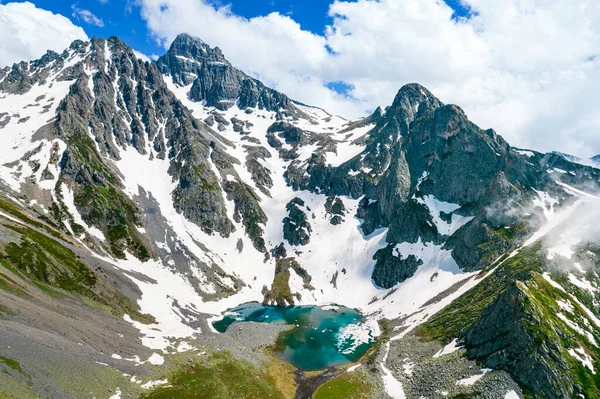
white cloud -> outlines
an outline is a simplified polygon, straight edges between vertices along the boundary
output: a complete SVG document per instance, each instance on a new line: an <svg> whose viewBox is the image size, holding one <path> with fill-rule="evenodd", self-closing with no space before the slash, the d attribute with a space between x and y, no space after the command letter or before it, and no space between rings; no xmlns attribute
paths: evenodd
<svg viewBox="0 0 600 399"><path fill-rule="evenodd" d="M143 61L151 62L151 57L150 57L143 53L134 49L133 50L133 51L137 58L141 59Z"/></svg>
<svg viewBox="0 0 600 399"><path fill-rule="evenodd" d="M0 68L17 62L34 59L41 57L48 49L61 52L70 45L72 41L77 39L88 40L83 29L73 24L66 17L38 8L30 2L16 3L0 4Z"/></svg>
<svg viewBox="0 0 600 399"><path fill-rule="evenodd" d="M329 8L333 22L322 36L305 31L290 17L275 13L247 20L232 14L228 8L217 8L201 0L137 0L149 28L165 47L179 33L184 31L198 36L213 46L219 46L235 65L300 101L320 106L345 116L356 117L379 105L389 105L401 84L418 82L426 86L443 101L459 104L475 122L484 128L493 127L513 144L545 151L558 149L584 156L600 153L599 115L600 63L597 57L600 51L600 2L594 0L517 0L461 0L475 15L469 19L452 19L453 10L441 0L382 0L334 1ZM339 95L323 86L331 81L342 81L351 86L350 98Z"/></svg>
<svg viewBox="0 0 600 399"><path fill-rule="evenodd" d="M87 23L94 26L103 27L104 23L102 19L98 17L88 10L79 8L73 3L72 8L73 11L72 16L76 18L81 19Z"/></svg>

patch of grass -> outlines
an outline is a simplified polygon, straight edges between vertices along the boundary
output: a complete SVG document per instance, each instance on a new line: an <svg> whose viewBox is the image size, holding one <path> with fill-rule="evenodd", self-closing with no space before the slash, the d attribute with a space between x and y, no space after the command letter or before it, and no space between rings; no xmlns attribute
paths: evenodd
<svg viewBox="0 0 600 399"><path fill-rule="evenodd" d="M4 259L0 259L0 265L14 274L22 278L24 278L24 276L22 272L14 267L8 262Z"/></svg>
<svg viewBox="0 0 600 399"><path fill-rule="evenodd" d="M0 399L39 399L39 395L36 395L31 388L28 382L24 381L17 381L10 376L4 373L0 373Z"/></svg>
<svg viewBox="0 0 600 399"><path fill-rule="evenodd" d="M83 187L75 193L74 202L79 209L87 209L81 215L85 222L100 229L107 238L112 254L120 258L124 258L126 249L143 261L150 259L149 252L138 236L135 226L142 225L135 207L123 194L113 187L108 188L92 184Z"/></svg>
<svg viewBox="0 0 600 399"><path fill-rule="evenodd" d="M159 387L148 393L141 395L144 399L228 399L233 398L256 399L281 399L285 398L277 389L274 378L265 371L260 369L248 362L235 359L226 351L215 353L175 372L167 377L170 385Z"/></svg>
<svg viewBox="0 0 600 399"><path fill-rule="evenodd" d="M20 363L15 360L2 356L0 356L0 363L2 363L11 369L19 373L20 374L24 374L22 369Z"/></svg>
<svg viewBox="0 0 600 399"><path fill-rule="evenodd" d="M0 198L0 210L30 225L44 230L55 237L61 237L61 234L57 231L48 226L29 217L25 212L12 202L3 198Z"/></svg>
<svg viewBox="0 0 600 399"><path fill-rule="evenodd" d="M16 314L8 308L1 304L0 305L0 316L5 315L11 316L15 316Z"/></svg>
<svg viewBox="0 0 600 399"><path fill-rule="evenodd" d="M138 384L131 381L131 377L124 376L122 372L110 366L106 366L97 364L92 360L59 357L52 363L44 364L44 373L63 394L57 397L82 398L108 398L114 396L117 386L121 391L121 398L138 398L142 390ZM41 396L46 399L49 396Z"/></svg>
<svg viewBox="0 0 600 399"><path fill-rule="evenodd" d="M2 290L14 294L24 297L28 295L16 282L9 277L5 275L0 273L0 290Z"/></svg>
<svg viewBox="0 0 600 399"><path fill-rule="evenodd" d="M313 399L367 399L372 397L373 387L365 375L359 372L346 372L320 386L314 394Z"/></svg>
<svg viewBox="0 0 600 399"><path fill-rule="evenodd" d="M124 314L128 314L132 320L145 324L152 324L156 323L155 317L149 314L141 313L138 305L122 293L114 291L116 292L104 292L100 294L89 296L88 298L84 298L84 302L90 306L111 315L121 318Z"/></svg>
<svg viewBox="0 0 600 399"><path fill-rule="evenodd" d="M121 317L127 313L135 320L147 324L155 323L154 317L140 312L139 306L126 296L110 287L98 286L96 274L89 268L69 249L57 241L41 233L26 227L5 226L22 235L20 244L10 243L5 247L6 258L1 260L3 266L21 276L28 276L41 291L55 298L62 298L66 295L59 290L62 290L83 295L87 304L114 316ZM9 285L5 278L0 277L0 289L7 288L15 289L13 285Z"/></svg>
<svg viewBox="0 0 600 399"><path fill-rule="evenodd" d="M96 283L96 276L77 257L72 251L53 239L28 227L7 226L6 227L22 235L20 244L12 242L7 245L5 249L7 257L11 264L35 280L70 291L79 293L88 292Z"/></svg>
<svg viewBox="0 0 600 399"><path fill-rule="evenodd" d="M294 399L297 388L294 372L297 371L295 367L271 354L272 360L267 369L267 372L274 380L275 387L280 391L284 399Z"/></svg>
<svg viewBox="0 0 600 399"><path fill-rule="evenodd" d="M40 282L35 282L35 284L40 290L48 295L58 299L64 298L65 295L61 292L45 284L39 283Z"/></svg>
<svg viewBox="0 0 600 399"><path fill-rule="evenodd" d="M495 299L515 280L528 280L531 276L531 272L543 269L544 261L539 244L523 250L515 256L507 260L502 264L489 276L472 289L455 300L440 312L434 316L417 331L418 335L427 340L438 340L444 343L448 343L470 327L481 315L484 309Z"/></svg>
<svg viewBox="0 0 600 399"><path fill-rule="evenodd" d="M204 162L199 164L193 165L191 167L191 171L197 178L200 183L200 189L203 191L219 191L220 189L218 182L213 180L209 180L206 176L210 174L211 169L210 165Z"/></svg>

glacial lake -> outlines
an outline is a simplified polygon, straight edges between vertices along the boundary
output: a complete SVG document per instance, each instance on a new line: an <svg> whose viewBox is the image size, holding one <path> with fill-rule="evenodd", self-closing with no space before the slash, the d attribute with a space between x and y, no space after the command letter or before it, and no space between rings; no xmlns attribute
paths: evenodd
<svg viewBox="0 0 600 399"><path fill-rule="evenodd" d="M222 319L211 323L218 332L225 332L229 326L237 322L246 321L296 326L292 329L281 333L276 344L276 354L282 359L303 370L317 370L333 366L337 366L357 361L375 342L373 331L362 321L362 316L355 310L340 306L288 306L284 307L263 305L257 302L243 304L224 313Z"/></svg>

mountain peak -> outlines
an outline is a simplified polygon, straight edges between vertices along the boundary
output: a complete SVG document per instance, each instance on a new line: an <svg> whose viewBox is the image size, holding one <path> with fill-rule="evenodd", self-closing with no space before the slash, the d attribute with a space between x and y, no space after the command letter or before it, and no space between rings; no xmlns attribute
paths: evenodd
<svg viewBox="0 0 600 399"><path fill-rule="evenodd" d="M194 42L202 44L204 44L204 43L199 37L188 34L188 33L183 32L179 34L178 34L174 40L173 43L178 42Z"/></svg>
<svg viewBox="0 0 600 399"><path fill-rule="evenodd" d="M167 53L156 61L161 73L171 75L174 82L179 85L184 86L192 85L189 94L190 99L197 102L204 101L209 105L222 110L227 109L236 104L242 109L254 107L278 112L282 110L290 110L290 101L287 96L265 86L259 81L250 77L240 70L236 68L224 57L223 53L219 47L211 47L200 39L183 32L177 36L171 45Z"/></svg>
<svg viewBox="0 0 600 399"><path fill-rule="evenodd" d="M421 85L416 83L410 83L401 87L396 96L391 106L386 111L387 118L398 119L401 125L406 125L401 129L404 134L409 124L420 116L444 105L431 92Z"/></svg>
<svg viewBox="0 0 600 399"><path fill-rule="evenodd" d="M403 85L399 90L398 94L402 93L413 92L418 91L422 93L427 93L432 96L433 96L429 91L427 88L420 84L415 82L411 82L413 83L408 83Z"/></svg>
<svg viewBox="0 0 600 399"><path fill-rule="evenodd" d="M168 53L174 54L176 56L181 56L193 59L206 58L215 58L222 62L226 62L223 53L219 47L212 48L199 38L186 33L180 33L174 40L169 48Z"/></svg>
<svg viewBox="0 0 600 399"><path fill-rule="evenodd" d="M432 104L443 105L430 91L423 86L417 83L409 83L402 86L399 90L395 97L392 107L399 106L401 103L417 101L419 102L426 101Z"/></svg>

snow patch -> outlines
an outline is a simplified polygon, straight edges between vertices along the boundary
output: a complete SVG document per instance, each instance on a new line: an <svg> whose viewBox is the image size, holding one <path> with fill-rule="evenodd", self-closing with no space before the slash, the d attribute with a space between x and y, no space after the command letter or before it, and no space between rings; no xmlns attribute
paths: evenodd
<svg viewBox="0 0 600 399"><path fill-rule="evenodd" d="M456 383L458 385L467 386L471 386L473 385L479 380L487 374L487 373L492 371L492 369L483 368L485 369L481 369L482 374L478 374L473 376L458 380Z"/></svg>
<svg viewBox="0 0 600 399"><path fill-rule="evenodd" d="M574 358L581 362L584 366L591 370L592 374L596 374L593 364L593 360L591 356L587 354L583 348L579 347L574 349L572 348L568 349L568 353Z"/></svg>
<svg viewBox="0 0 600 399"><path fill-rule="evenodd" d="M572 329L582 335L586 337L590 343L597 347L598 347L598 345L595 339L591 333L585 330L570 320L562 313L558 313L557 316L560 319Z"/></svg>
<svg viewBox="0 0 600 399"><path fill-rule="evenodd" d="M429 210L434 223L438 231L442 235L451 236L459 229L470 221L475 217L466 217L452 213L461 207L460 205L437 200L433 195L427 195L421 198L416 198L416 201L426 206ZM447 222L440 217L442 212L446 214L452 214L450 223Z"/></svg>
<svg viewBox="0 0 600 399"><path fill-rule="evenodd" d="M448 344L443 348L435 354L434 353L433 358L438 358L445 355L450 354L462 348L462 346L459 346L458 343L457 339L455 338Z"/></svg>
<svg viewBox="0 0 600 399"><path fill-rule="evenodd" d="M516 391L512 390L505 394L504 399L520 399L520 397L517 393Z"/></svg>
<svg viewBox="0 0 600 399"><path fill-rule="evenodd" d="M383 373L382 379L383 381L385 390L389 396L393 399L407 399L403 389L401 382L396 379L391 372L386 366L387 358L389 354L390 348L390 344L389 340L386 344L386 351L381 363L380 363Z"/></svg>
<svg viewBox="0 0 600 399"><path fill-rule="evenodd" d="M359 364L354 365L350 367L345 371L349 372L352 372L359 368L361 366L360 362Z"/></svg>
<svg viewBox="0 0 600 399"><path fill-rule="evenodd" d="M141 388L145 389L149 389L157 386L164 385L168 383L168 379L163 379L165 380L159 380L149 381L141 386Z"/></svg>
<svg viewBox="0 0 600 399"><path fill-rule="evenodd" d="M351 354L361 345L370 343L374 341L373 335L371 329L367 325L360 323L356 324L350 324L341 329L336 335L336 346L341 354Z"/></svg>

